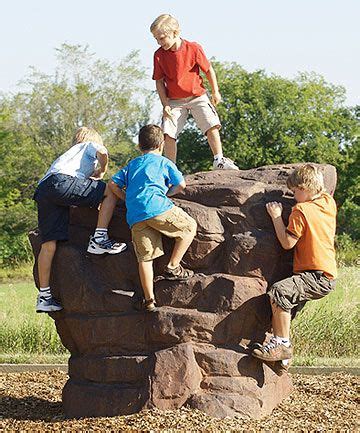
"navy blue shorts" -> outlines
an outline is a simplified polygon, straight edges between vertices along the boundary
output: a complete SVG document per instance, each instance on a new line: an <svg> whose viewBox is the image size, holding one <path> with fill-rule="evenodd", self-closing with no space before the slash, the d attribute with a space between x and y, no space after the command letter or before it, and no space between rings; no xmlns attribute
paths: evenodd
<svg viewBox="0 0 360 433"><path fill-rule="evenodd" d="M106 186L104 182L100 180L87 179L83 180L68 175L60 174L56 174L50 176L38 185L34 195L34 199L37 203L38 211L38 225L40 232L42 243L53 240L68 240L68 233L70 206L87 207L97 207L102 201Z"/></svg>

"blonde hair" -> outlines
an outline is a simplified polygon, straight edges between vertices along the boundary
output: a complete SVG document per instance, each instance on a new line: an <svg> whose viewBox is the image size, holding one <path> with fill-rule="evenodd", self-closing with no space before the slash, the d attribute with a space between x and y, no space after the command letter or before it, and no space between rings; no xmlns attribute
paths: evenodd
<svg viewBox="0 0 360 433"><path fill-rule="evenodd" d="M72 141L72 145L74 145L80 143L89 141L98 143L103 145L103 141L101 137L97 131L95 129L83 126L83 127L78 128L75 133Z"/></svg>
<svg viewBox="0 0 360 433"><path fill-rule="evenodd" d="M178 22L175 18L168 14L163 14L159 16L158 16L151 25L150 28L151 33L156 33L154 32L160 31L166 34L168 34L172 32L180 33L180 27Z"/></svg>
<svg viewBox="0 0 360 433"><path fill-rule="evenodd" d="M287 187L291 190L297 188L308 191L314 194L318 194L324 190L324 180L322 174L316 166L309 164L305 164L300 167L295 169L289 176L287 179Z"/></svg>

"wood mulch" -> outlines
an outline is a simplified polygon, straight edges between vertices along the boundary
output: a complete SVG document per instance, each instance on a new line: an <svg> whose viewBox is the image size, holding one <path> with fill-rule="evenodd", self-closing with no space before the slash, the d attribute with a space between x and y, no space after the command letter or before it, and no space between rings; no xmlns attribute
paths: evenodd
<svg viewBox="0 0 360 433"><path fill-rule="evenodd" d="M102 431L106 430L117 431L121 430L154 431L229 431L233 430L268 431L288 430L293 431L360 431L357 421L359 397L357 392L359 388L360 377L337 373L327 376L317 376L293 375L294 389L292 395L273 411L271 415L259 421L235 419L214 419L196 410L185 408L179 410L162 412L155 410L148 410L134 415L109 418L65 419L62 412L61 399L61 391L67 379L67 374L57 370L45 372L5 373L0 375L0 431L32 431L36 430L57 431Z"/></svg>

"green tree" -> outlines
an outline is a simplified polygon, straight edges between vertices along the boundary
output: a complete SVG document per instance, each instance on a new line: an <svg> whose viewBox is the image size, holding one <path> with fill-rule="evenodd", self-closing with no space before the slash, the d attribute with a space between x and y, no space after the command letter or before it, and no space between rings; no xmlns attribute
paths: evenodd
<svg viewBox="0 0 360 433"><path fill-rule="evenodd" d="M263 71L249 73L237 64L212 62L216 71L223 100L218 109L222 125L220 132L225 154L236 161L239 167L245 169L264 165L303 162L307 161L334 164L338 171L339 181L336 196L338 204L344 207L343 217L349 224L342 224L341 229L348 232L355 238L359 235L354 226L355 218L359 213L358 201L359 191L359 107L349 108L344 105L346 91L340 86L335 86L325 81L321 76L311 73L304 73L292 80L273 75L269 76ZM188 173L211 168L211 153L204 137L191 120L186 130L179 138L179 166Z"/></svg>
<svg viewBox="0 0 360 433"><path fill-rule="evenodd" d="M99 131L110 152L111 164L110 171L123 164L135 154L135 147L132 139L141 125L148 122L152 99L151 93L144 88L145 71L140 65L137 51L130 54L115 65L106 60L97 59L87 46L63 44L56 52L57 64L54 74L50 75L43 74L33 69L22 83L22 90L15 94L4 95L0 101L0 143L2 158L2 164L0 168L0 220L1 240L0 260L7 264L23 259L28 253L26 238L26 231L36 224L36 214L32 196L37 183L53 160L66 150L70 145L73 133L77 127L84 125L93 127Z"/></svg>

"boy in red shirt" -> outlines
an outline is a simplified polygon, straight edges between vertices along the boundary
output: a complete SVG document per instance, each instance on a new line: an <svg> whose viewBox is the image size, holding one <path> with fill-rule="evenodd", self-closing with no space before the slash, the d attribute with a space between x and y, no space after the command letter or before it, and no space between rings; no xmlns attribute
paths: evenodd
<svg viewBox="0 0 360 433"><path fill-rule="evenodd" d="M284 225L282 218L282 207L280 203L274 202L267 203L266 208L271 218L279 241L284 249L290 249L295 247L293 269L295 275L273 284L268 292L272 310L272 320L273 336L269 343L253 350L253 356L262 360L271 362L289 360L292 356L292 349L290 338L291 311L302 306L308 301L322 298L334 289L337 272L334 244L337 208L334 199L324 191L323 177L316 167L310 164L305 164L291 173L287 180L287 187L294 192L294 196L297 203L293 208L289 218L288 227Z"/></svg>
<svg viewBox="0 0 360 433"><path fill-rule="evenodd" d="M163 106L163 122L162 126L165 137L164 155L176 163L177 149L176 140L184 126L189 112L191 113L196 123L203 133L207 136L208 142L214 156L213 169L228 169L239 170L233 161L223 156L219 130L221 126L215 107L221 100L215 72L200 45L180 38L180 28L177 20L168 14L162 14L152 23L150 30L160 47L154 54L154 67L153 78L156 82L156 88ZM211 103L208 97L200 73L200 69L204 72L210 84L212 91Z"/></svg>

